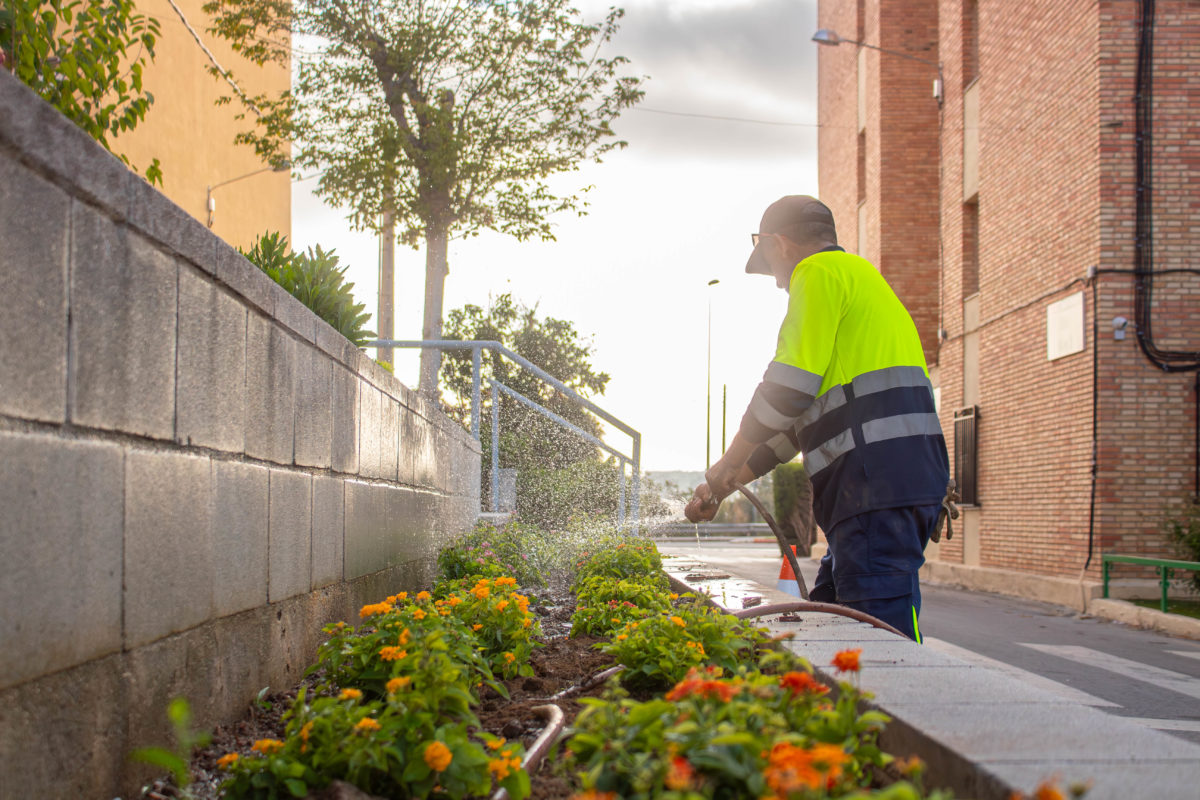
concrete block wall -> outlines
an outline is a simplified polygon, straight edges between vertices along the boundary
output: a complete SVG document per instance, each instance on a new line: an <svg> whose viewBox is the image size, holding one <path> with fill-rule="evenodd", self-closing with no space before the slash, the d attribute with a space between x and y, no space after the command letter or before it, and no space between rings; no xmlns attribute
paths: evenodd
<svg viewBox="0 0 1200 800"><path fill-rule="evenodd" d="M356 619L359 605L428 581L439 544L472 525L479 506L480 449L466 432L405 387L268 278L5 73L0 80L0 281L10 292L0 314L0 797L129 797L150 772L127 762L131 748L169 742L164 709L173 696L188 696L201 727L235 720L263 685L281 689L296 682L313 659L324 622Z"/></svg>

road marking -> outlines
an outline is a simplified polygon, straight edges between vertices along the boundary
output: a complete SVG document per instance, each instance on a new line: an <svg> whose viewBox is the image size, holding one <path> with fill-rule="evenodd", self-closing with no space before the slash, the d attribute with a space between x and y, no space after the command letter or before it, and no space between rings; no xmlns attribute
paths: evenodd
<svg viewBox="0 0 1200 800"><path fill-rule="evenodd" d="M1200 679L1184 674L1123 658L1089 648L1073 645L1055 645L1020 643L1024 647L1072 661L1106 670L1123 676L1195 698L1200 700Z"/></svg>
<svg viewBox="0 0 1200 800"><path fill-rule="evenodd" d="M1190 650L1186 650L1182 651L1165 651L1171 654L1200 660L1200 651Z"/></svg>
<svg viewBox="0 0 1200 800"><path fill-rule="evenodd" d="M1126 717L1121 718L1158 730L1167 731L1177 731L1200 732L1200 720L1191 720L1183 719L1179 720L1146 718Z"/></svg>
<svg viewBox="0 0 1200 800"><path fill-rule="evenodd" d="M1106 707L1119 708L1120 704L1103 699L1037 674L949 643L943 640L924 636L924 644L930 648L972 664L997 671L1020 681L1025 685L1035 687L1079 704L1094 707Z"/></svg>

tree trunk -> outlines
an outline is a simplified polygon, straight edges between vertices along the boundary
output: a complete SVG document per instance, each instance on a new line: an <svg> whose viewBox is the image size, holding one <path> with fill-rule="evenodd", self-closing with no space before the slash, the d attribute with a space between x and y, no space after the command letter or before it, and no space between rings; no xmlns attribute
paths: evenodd
<svg viewBox="0 0 1200 800"><path fill-rule="evenodd" d="M439 340L442 335L442 320L444 284L447 271L447 233L445 229L431 231L426 238L426 271L424 317L421 337L426 340ZM419 392L435 404L439 399L438 382L442 351L425 347L421 352L420 363Z"/></svg>
<svg viewBox="0 0 1200 800"><path fill-rule="evenodd" d="M388 210L383 213L382 230L380 240L380 259L377 331L378 338L382 340L393 339L395 331L394 322L394 258L395 244L394 213ZM392 347L379 347L377 353L377 360L394 365L394 353Z"/></svg>

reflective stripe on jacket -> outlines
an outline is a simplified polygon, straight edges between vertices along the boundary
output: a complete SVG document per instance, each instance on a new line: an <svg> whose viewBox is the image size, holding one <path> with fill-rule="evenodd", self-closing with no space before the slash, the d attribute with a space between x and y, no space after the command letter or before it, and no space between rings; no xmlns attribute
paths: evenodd
<svg viewBox="0 0 1200 800"><path fill-rule="evenodd" d="M948 458L919 336L909 314L879 272L867 260L840 250L819 251L798 264L790 280L788 313L780 329L776 356L768 367L741 423L741 436L758 446L750 458L750 467L759 475L803 452L806 469L813 483L815 520L826 531L843 519L871 510L941 502L948 478Z"/></svg>

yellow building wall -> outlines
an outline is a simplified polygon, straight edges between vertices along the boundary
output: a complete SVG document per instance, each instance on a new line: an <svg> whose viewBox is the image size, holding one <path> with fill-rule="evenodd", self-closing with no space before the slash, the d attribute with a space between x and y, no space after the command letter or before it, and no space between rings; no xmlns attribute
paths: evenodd
<svg viewBox="0 0 1200 800"><path fill-rule="evenodd" d="M215 100L232 92L228 83L205 70L211 63L168 0L136 0L137 11L157 19L162 29L153 63L147 63L143 82L155 100L142 123L112 141L113 147L141 171L157 156L163 172L162 191L175 203L202 222L207 222L207 188L235 178L239 180L213 189L216 207L211 230L230 244L246 249L262 231L278 231L290 237L290 173L264 170L265 165L248 145L234 145L234 134L247 128L254 113L247 111L247 120L234 119L244 108L239 101L218 107ZM206 0L174 0L188 22L221 66L230 70L248 96L285 89L290 86L290 67L272 63L260 68L235 54L225 41L207 32L209 17L200 8Z"/></svg>

